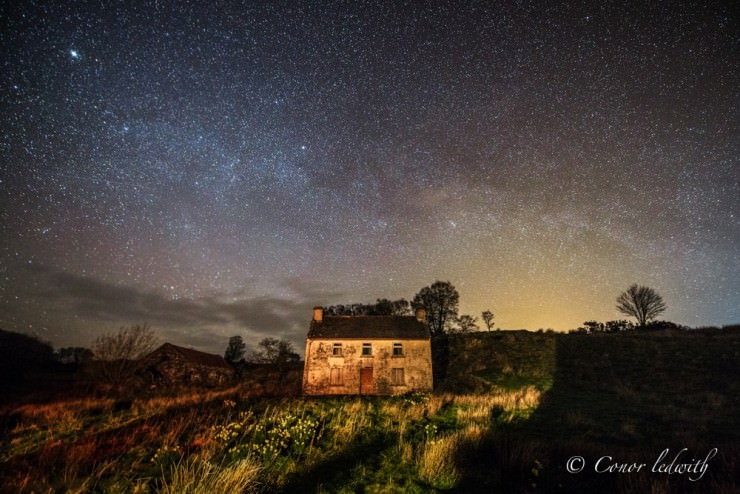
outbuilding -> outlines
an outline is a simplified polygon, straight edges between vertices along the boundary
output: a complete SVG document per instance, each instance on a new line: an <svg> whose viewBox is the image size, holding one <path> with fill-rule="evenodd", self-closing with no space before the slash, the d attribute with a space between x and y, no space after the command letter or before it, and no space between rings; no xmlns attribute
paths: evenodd
<svg viewBox="0 0 740 494"><path fill-rule="evenodd" d="M170 386L183 384L213 387L228 384L234 377L235 371L221 356L175 345L169 343L165 343L141 360L140 372L152 386Z"/></svg>

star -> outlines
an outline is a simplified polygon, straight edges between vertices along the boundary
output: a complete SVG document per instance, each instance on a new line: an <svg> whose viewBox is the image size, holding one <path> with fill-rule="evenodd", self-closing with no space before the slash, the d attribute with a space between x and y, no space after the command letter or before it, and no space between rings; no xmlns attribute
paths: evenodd
<svg viewBox="0 0 740 494"><path fill-rule="evenodd" d="M474 316L490 308L504 328L576 328L586 320L615 319L614 298L632 282L653 287L670 305L665 318L688 325L725 325L740 321L740 210L738 181L740 80L732 9L722 6L604 3L597 13L584 3L563 2L541 11L515 2L470 3L440 0L431 6L390 2L382 9L371 8L373 2L303 2L301 8L251 2L246 9L212 9L203 2L184 2L166 15L139 2L27 2L2 33L6 92L0 91L0 184L5 197L0 213L0 328L47 327L55 345L88 345L102 329L155 320L174 338L198 334L203 347L222 354L222 334L284 334L300 341L308 306L407 298L438 279L461 286L461 311ZM170 303L175 292L183 303Z"/></svg>

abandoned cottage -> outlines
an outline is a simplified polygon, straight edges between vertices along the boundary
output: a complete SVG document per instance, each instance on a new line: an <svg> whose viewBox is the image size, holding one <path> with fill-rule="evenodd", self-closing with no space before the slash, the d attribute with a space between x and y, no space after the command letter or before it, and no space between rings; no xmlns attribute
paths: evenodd
<svg viewBox="0 0 740 494"><path fill-rule="evenodd" d="M221 386L230 382L234 377L235 371L221 356L165 343L142 359L139 373L150 386L157 387L163 386L167 387L179 385L200 385L208 387Z"/></svg>
<svg viewBox="0 0 740 494"><path fill-rule="evenodd" d="M431 391L433 387L431 341L424 309L417 309L415 316L324 316L322 307L316 307L307 336L303 382L303 395L344 395L351 394L374 395L388 395L401 394L411 391Z"/></svg>

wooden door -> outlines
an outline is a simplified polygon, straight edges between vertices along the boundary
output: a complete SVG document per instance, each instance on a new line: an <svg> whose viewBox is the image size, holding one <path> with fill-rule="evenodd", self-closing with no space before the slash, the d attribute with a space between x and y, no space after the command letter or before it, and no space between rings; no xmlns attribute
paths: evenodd
<svg viewBox="0 0 740 494"><path fill-rule="evenodd" d="M373 367L368 367L366 368L360 368L360 394L364 395L367 394L373 394Z"/></svg>

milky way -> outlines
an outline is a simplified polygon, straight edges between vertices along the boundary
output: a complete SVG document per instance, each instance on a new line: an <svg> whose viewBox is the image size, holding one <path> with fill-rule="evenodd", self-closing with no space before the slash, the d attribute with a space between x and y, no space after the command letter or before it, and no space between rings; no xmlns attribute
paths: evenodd
<svg viewBox="0 0 740 494"><path fill-rule="evenodd" d="M734 11L696 5L666 6L526 3L433 2L429 5L373 2L243 4L213 2L127 3L110 6L89 2L0 6L2 58L0 80L1 328L38 334L58 345L89 344L100 332L147 321L166 340L221 352L229 335L241 333L250 344L267 334L299 341L305 334L311 306L411 296L435 280L450 280L460 292L462 312L477 315L491 308L498 327L569 329L588 319L616 319L615 298L633 282L655 287L669 306L664 318L692 326L740 322L740 54L738 20Z"/></svg>

